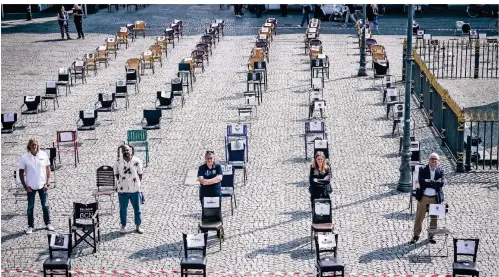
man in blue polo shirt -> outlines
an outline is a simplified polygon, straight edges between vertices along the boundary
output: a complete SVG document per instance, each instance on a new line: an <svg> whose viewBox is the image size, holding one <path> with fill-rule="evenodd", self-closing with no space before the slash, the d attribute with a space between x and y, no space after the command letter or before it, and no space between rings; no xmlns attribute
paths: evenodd
<svg viewBox="0 0 499 277"><path fill-rule="evenodd" d="M198 170L198 179L200 183L200 193L199 195L201 203L203 198L204 197L222 197L221 188L221 183L223 175L222 169L220 165L215 163L213 151L207 151L205 154L205 164L201 165Z"/></svg>

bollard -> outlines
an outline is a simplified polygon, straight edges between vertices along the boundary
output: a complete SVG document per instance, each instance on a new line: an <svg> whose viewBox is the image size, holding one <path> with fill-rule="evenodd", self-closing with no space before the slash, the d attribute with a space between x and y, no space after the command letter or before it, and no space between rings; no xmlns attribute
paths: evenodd
<svg viewBox="0 0 499 277"><path fill-rule="evenodd" d="M460 173L464 172L465 170L463 158L464 146L464 140L465 122L466 120L464 111L461 111L460 115L458 117L458 128L457 126L458 131L457 144L456 158L457 162L456 167L456 171ZM469 146L470 144L471 146L471 140L470 142ZM466 152L470 152L472 151L468 151Z"/></svg>
<svg viewBox="0 0 499 277"><path fill-rule="evenodd" d="M27 8L27 19L25 20L30 21L32 20L31 5L28 5Z"/></svg>

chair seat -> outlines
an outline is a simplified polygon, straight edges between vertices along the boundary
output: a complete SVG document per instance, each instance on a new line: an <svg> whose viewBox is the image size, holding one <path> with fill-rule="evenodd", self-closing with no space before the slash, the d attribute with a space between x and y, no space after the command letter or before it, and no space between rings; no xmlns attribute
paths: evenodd
<svg viewBox="0 0 499 277"><path fill-rule="evenodd" d="M91 125L87 126L79 126L77 129L80 131L84 131L95 130L96 126L94 125Z"/></svg>
<svg viewBox="0 0 499 277"><path fill-rule="evenodd" d="M243 161L229 161L229 163L228 161L229 165L231 165L235 168L244 168L245 166L245 162Z"/></svg>
<svg viewBox="0 0 499 277"><path fill-rule="evenodd" d="M221 187L222 196L232 196L234 193L234 188L232 187Z"/></svg>
<svg viewBox="0 0 499 277"><path fill-rule="evenodd" d="M128 97L128 93L115 93L115 98L126 98Z"/></svg>
<svg viewBox="0 0 499 277"><path fill-rule="evenodd" d="M70 228L74 231L79 230L86 232L92 230L94 227L95 226L91 223L86 224L82 223L74 223L72 227Z"/></svg>
<svg viewBox="0 0 499 277"><path fill-rule="evenodd" d="M2 134L7 134L12 133L14 132L14 128L2 128L1 131Z"/></svg>
<svg viewBox="0 0 499 277"><path fill-rule="evenodd" d="M146 124L148 125L144 125L143 128L144 129L148 130L155 129L160 129L160 124Z"/></svg>
<svg viewBox="0 0 499 277"><path fill-rule="evenodd" d="M180 262L182 268L191 269L202 269L206 268L206 264L207 260L206 257L204 257L200 255L192 255L192 254L187 257L188 258L184 257L182 258L181 263Z"/></svg>
<svg viewBox="0 0 499 277"><path fill-rule="evenodd" d="M70 267L71 262L70 258L66 258L62 257L60 258L55 257L51 258L47 258L43 264L43 268L46 269L66 269Z"/></svg>
<svg viewBox="0 0 499 277"><path fill-rule="evenodd" d="M220 222L203 222L199 223L199 228L205 230L218 230L222 228L223 227L223 223L219 221Z"/></svg>
<svg viewBox="0 0 499 277"><path fill-rule="evenodd" d="M36 110L28 110L22 111L21 115L22 114L36 114L40 111L38 109Z"/></svg>
<svg viewBox="0 0 499 277"><path fill-rule="evenodd" d="M56 94L50 94L48 95L44 95L43 94L42 99L54 99L58 97Z"/></svg>
<svg viewBox="0 0 499 277"><path fill-rule="evenodd" d="M321 257L317 263L317 265L323 273L324 272L325 272L337 270L344 270L344 266L341 260L337 258L331 256L327 256L325 257Z"/></svg>
<svg viewBox="0 0 499 277"><path fill-rule="evenodd" d="M333 229L333 224L331 223L315 223L317 224L312 224L311 226L314 231L321 232L325 232L330 231L330 233Z"/></svg>
<svg viewBox="0 0 499 277"><path fill-rule="evenodd" d="M451 233L447 228L439 228L435 229L429 228L428 230L428 234L435 235L447 235Z"/></svg>
<svg viewBox="0 0 499 277"><path fill-rule="evenodd" d="M157 108L155 109L164 110L170 110L172 109L172 105L160 105L155 107Z"/></svg>
<svg viewBox="0 0 499 277"><path fill-rule="evenodd" d="M103 190L101 191L97 191L92 194L95 196L102 196L111 195L116 192L113 190Z"/></svg>
<svg viewBox="0 0 499 277"><path fill-rule="evenodd" d="M110 107L102 107L96 108L96 111L99 112L110 112L114 110L113 108L115 107L112 106Z"/></svg>
<svg viewBox="0 0 499 277"><path fill-rule="evenodd" d="M458 261L454 263L453 264L453 274L459 274L474 273L478 273L479 271L477 266L474 262L470 261Z"/></svg>
<svg viewBox="0 0 499 277"><path fill-rule="evenodd" d="M69 83L69 81L58 81L57 80L56 85L68 85Z"/></svg>
<svg viewBox="0 0 499 277"><path fill-rule="evenodd" d="M379 78L380 79L385 77L385 75L380 75L374 74L374 78Z"/></svg>

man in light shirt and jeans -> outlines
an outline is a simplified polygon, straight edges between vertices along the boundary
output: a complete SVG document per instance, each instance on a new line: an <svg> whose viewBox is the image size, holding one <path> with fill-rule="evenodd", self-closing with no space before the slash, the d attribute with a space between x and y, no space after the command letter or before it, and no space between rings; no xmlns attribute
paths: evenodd
<svg viewBox="0 0 499 277"><path fill-rule="evenodd" d="M416 199L418 200L415 223L414 224L414 234L410 244L415 244L419 239L420 234L422 230L422 224L429 204L441 204L444 200L443 187L445 179L443 168L439 164L439 155L436 153L431 153L429 159L429 163L424 168L419 170L418 179L420 186L420 188L416 190ZM430 221L430 228L437 228L437 220L433 215ZM433 244L436 242L432 236L429 237L429 242Z"/></svg>
<svg viewBox="0 0 499 277"><path fill-rule="evenodd" d="M36 194L38 193L42 207L44 221L48 230L53 231L54 229L50 222L50 216L49 209L47 205L47 191L50 185L50 161L47 155L44 151L40 151L38 141L34 138L29 140L27 147L28 152L21 157L19 164L19 178L27 194L28 205L27 209L28 227L25 234L32 234L34 226L34 217L33 213Z"/></svg>
<svg viewBox="0 0 499 277"><path fill-rule="evenodd" d="M143 232L141 225L141 213L140 209L141 205L141 201L140 196L143 171L143 164L141 160L132 154L130 146L126 145L121 145L122 157L118 159L114 167L114 172L118 182L118 187L117 187L120 210L121 232L125 234L126 230L127 216L128 203L131 202L134 212L134 219L137 233L142 234Z"/></svg>

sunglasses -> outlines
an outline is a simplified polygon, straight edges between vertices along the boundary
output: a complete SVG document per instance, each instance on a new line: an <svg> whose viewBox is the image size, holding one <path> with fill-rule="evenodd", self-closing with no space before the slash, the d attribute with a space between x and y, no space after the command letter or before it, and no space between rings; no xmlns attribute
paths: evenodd
<svg viewBox="0 0 499 277"><path fill-rule="evenodd" d="M206 151L206 154L204 155L213 154L214 154L214 151Z"/></svg>

